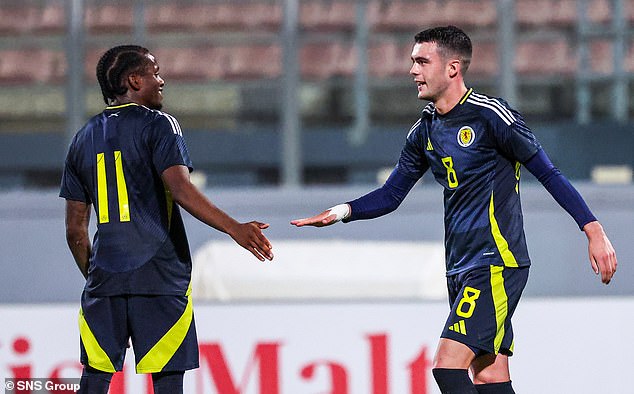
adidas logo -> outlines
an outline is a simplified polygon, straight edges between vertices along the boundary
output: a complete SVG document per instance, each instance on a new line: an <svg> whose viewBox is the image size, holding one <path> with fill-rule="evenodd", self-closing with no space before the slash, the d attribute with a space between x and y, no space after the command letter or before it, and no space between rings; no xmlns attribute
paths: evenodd
<svg viewBox="0 0 634 394"><path fill-rule="evenodd" d="M466 328L464 320L460 320L459 322L452 324L454 325L449 326L449 330L453 331L466 335Z"/></svg>
<svg viewBox="0 0 634 394"><path fill-rule="evenodd" d="M426 149L427 151L431 151L434 150L434 149L428 137L428 139Z"/></svg>

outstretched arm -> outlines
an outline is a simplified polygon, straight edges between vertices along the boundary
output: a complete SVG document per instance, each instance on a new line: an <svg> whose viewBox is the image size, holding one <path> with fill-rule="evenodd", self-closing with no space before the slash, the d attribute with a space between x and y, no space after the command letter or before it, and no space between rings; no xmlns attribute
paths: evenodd
<svg viewBox="0 0 634 394"><path fill-rule="evenodd" d="M188 167L179 165L167 168L162 174L162 178L174 201L181 206L193 216L202 222L232 237L236 243L245 248L261 261L273 260L272 245L261 231L270 225L254 221L241 224L217 207L190 182Z"/></svg>
<svg viewBox="0 0 634 394"><path fill-rule="evenodd" d="M405 197L417 181L416 179L408 177L402 174L395 168L388 179L383 186L355 200L349 202L345 204L341 204L328 209L317 215L307 218L294 220L290 223L298 227L308 225L319 227L330 225L342 220L345 222L363 219L369 219L379 217L394 211L401 203Z"/></svg>
<svg viewBox="0 0 634 394"><path fill-rule="evenodd" d="M543 150L540 150L523 165L539 180L559 204L563 208L572 216L578 225L585 233L588 239L589 258L594 272L601 275L602 282L608 284L616 271L617 265L616 253L604 231L601 225L596 219L579 193L552 163Z"/></svg>

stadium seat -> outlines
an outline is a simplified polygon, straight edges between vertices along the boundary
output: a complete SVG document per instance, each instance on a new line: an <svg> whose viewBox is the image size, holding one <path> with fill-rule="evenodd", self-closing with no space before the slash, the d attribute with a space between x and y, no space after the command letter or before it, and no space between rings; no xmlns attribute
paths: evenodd
<svg viewBox="0 0 634 394"><path fill-rule="evenodd" d="M146 23L149 30L153 32L176 31L198 31L202 29L210 31L248 31L252 30L267 31L277 31L282 23L282 10L280 5L263 2L234 2L212 3L196 3L178 4L161 2L156 4L148 4L146 11Z"/></svg>
<svg viewBox="0 0 634 394"><path fill-rule="evenodd" d="M0 84L22 84L45 83L59 83L64 76L66 68L64 53L60 51L45 50L37 49L25 49L21 50L6 50L0 52Z"/></svg>
<svg viewBox="0 0 634 394"><path fill-rule="evenodd" d="M378 13L378 19L376 23L376 29L384 31L399 31L416 32L427 26L453 24L459 24L463 27L489 27L495 25L497 18L496 4L493 0L474 1L464 0L432 1L408 1L398 0L383 4L382 8Z"/></svg>
<svg viewBox="0 0 634 394"><path fill-rule="evenodd" d="M32 27L34 32L41 33L61 33L65 32L66 25L66 17L64 8L62 3L58 2L45 2L37 14L36 20Z"/></svg>
<svg viewBox="0 0 634 394"><path fill-rule="evenodd" d="M341 74L340 70L346 70L341 66L347 54L353 51L350 45L329 41L327 42L311 43L302 46L300 50L300 70L301 74L304 78L321 80L330 78L337 75Z"/></svg>
<svg viewBox="0 0 634 394"><path fill-rule="evenodd" d="M590 68L592 72L604 75L608 75L614 71L614 64L613 43L608 40L593 40L589 45L588 50L589 54Z"/></svg>
<svg viewBox="0 0 634 394"><path fill-rule="evenodd" d="M300 24L303 29L317 31L329 31L346 30L351 31L355 29L356 21L356 6L355 2L347 1L306 1L301 3L300 8Z"/></svg>
<svg viewBox="0 0 634 394"><path fill-rule="evenodd" d="M228 47L226 53L228 60L225 76L228 79L250 80L262 78L276 78L280 76L282 71L282 50L279 45L271 44L254 44L252 45L245 45Z"/></svg>
<svg viewBox="0 0 634 394"><path fill-rule="evenodd" d="M478 42L473 48L472 61L468 71L468 77L474 76L477 77L493 77L497 75L499 71L499 62L497 50L497 46L495 42Z"/></svg>
<svg viewBox="0 0 634 394"><path fill-rule="evenodd" d="M521 25L526 25L543 27L566 26L572 26L577 20L577 0L516 0L515 13L517 22Z"/></svg>
<svg viewBox="0 0 634 394"><path fill-rule="evenodd" d="M518 22L522 25L529 25L543 28L546 27L573 27L578 19L578 12L579 2L575 0L516 0L516 17ZM587 6L587 19L591 22L600 24L609 22L613 13L611 7L610 0L589 0ZM634 3L626 1L624 4L629 20L634 19Z"/></svg>
<svg viewBox="0 0 634 394"><path fill-rule="evenodd" d="M282 25L283 15L282 6L277 2L274 4L263 2L258 2L254 3L239 3L236 5L241 16L241 27L248 30L254 30L279 31Z"/></svg>
<svg viewBox="0 0 634 394"><path fill-rule="evenodd" d="M63 2L44 2L38 6L30 4L16 3L0 6L0 34L5 35L25 34L57 32L63 33L65 26L65 19Z"/></svg>
<svg viewBox="0 0 634 394"><path fill-rule="evenodd" d="M627 45L626 51L625 58L624 70L628 72L633 73L634 71L634 41L630 41Z"/></svg>
<svg viewBox="0 0 634 394"><path fill-rule="evenodd" d="M221 56L212 56L213 48L182 48L166 47L155 50L161 74L168 85L172 81L203 81L206 79L219 79L223 77L223 69L221 61Z"/></svg>
<svg viewBox="0 0 634 394"><path fill-rule="evenodd" d="M84 78L87 83L96 83L96 66L100 58L105 52L109 48L103 47L97 48L87 48L85 53L84 66Z"/></svg>
<svg viewBox="0 0 634 394"><path fill-rule="evenodd" d="M370 45L368 56L369 65L368 70L371 76L380 78L399 77L406 77L411 65L410 57L411 49L411 44L408 44L406 47L394 41L384 41Z"/></svg>
<svg viewBox="0 0 634 394"><path fill-rule="evenodd" d="M86 25L90 32L118 33L131 32L133 28L133 10L132 5L117 3L118 4L94 5L88 6L85 13Z"/></svg>
<svg viewBox="0 0 634 394"><path fill-rule="evenodd" d="M544 39L519 42L516 49L516 54L514 66L519 75L548 77L549 76L573 75L577 66L577 58L575 50L570 44L566 37L557 38L548 40Z"/></svg>
<svg viewBox="0 0 634 394"><path fill-rule="evenodd" d="M610 21L612 16L612 11L610 3L610 0L591 0L588 5L587 14L588 20L594 23L606 23ZM624 3L628 3L626 0Z"/></svg>

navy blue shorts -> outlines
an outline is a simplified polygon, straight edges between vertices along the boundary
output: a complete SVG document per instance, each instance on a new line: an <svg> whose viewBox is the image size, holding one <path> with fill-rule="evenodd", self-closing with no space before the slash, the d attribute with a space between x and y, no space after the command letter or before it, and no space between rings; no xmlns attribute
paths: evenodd
<svg viewBox="0 0 634 394"><path fill-rule="evenodd" d="M182 371L199 367L198 345L197 341L191 296L170 296L166 295L152 296L131 295L119 296L93 297L84 292L82 296L79 320L81 343L81 363L102 371L113 372L122 370L126 351L130 339L134 350L137 373L151 373L165 371Z"/></svg>
<svg viewBox="0 0 634 394"><path fill-rule="evenodd" d="M519 302L523 290L528 280L529 267L512 268L500 266L485 266L451 276L447 278L451 311L441 336L443 338L451 339L469 346L476 356L489 353L496 354L500 353L511 356L513 352L513 331L511 323L511 318Z"/></svg>

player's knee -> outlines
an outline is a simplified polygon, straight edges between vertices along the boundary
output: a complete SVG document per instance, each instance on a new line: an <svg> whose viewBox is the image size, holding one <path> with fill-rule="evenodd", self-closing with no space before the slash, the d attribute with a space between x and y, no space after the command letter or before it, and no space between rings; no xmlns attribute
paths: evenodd
<svg viewBox="0 0 634 394"><path fill-rule="evenodd" d="M440 389L443 394L478 394L470 378L466 369L433 368L432 373Z"/></svg>
<svg viewBox="0 0 634 394"><path fill-rule="evenodd" d="M510 375L508 363L508 357L504 355L498 355L488 354L475 359L471 366L473 374L473 382L477 385L482 384L482 385L486 384L510 381Z"/></svg>
<svg viewBox="0 0 634 394"><path fill-rule="evenodd" d="M511 384L511 380L506 382L504 382L481 384L476 384L475 387L478 394L515 394Z"/></svg>

